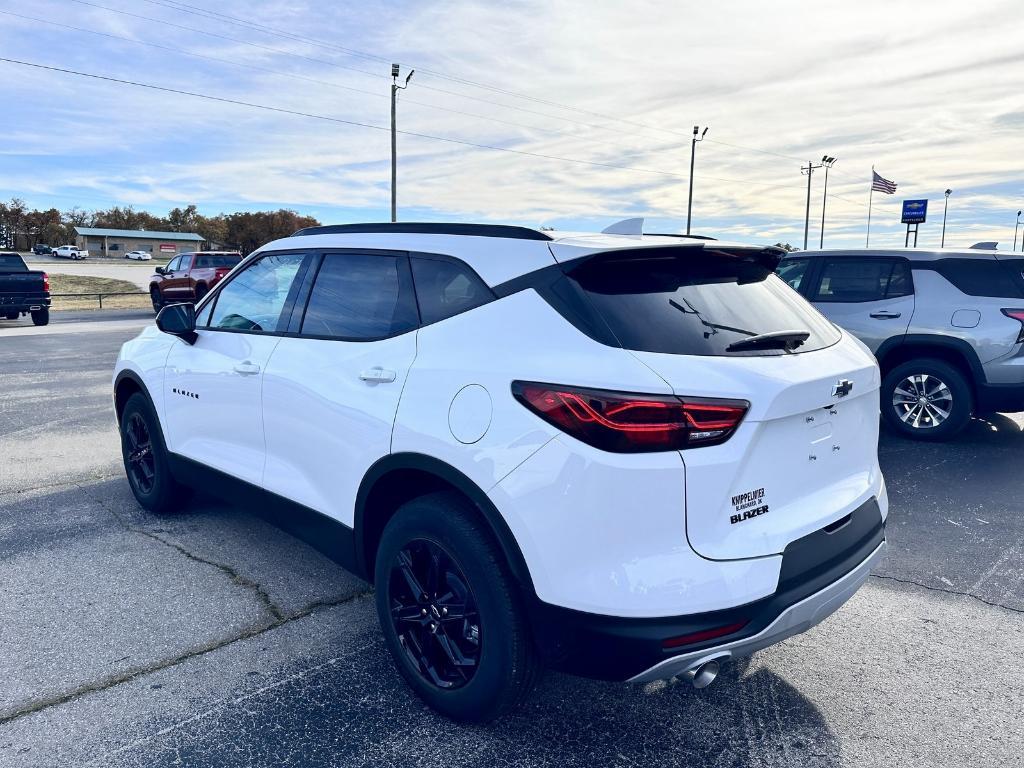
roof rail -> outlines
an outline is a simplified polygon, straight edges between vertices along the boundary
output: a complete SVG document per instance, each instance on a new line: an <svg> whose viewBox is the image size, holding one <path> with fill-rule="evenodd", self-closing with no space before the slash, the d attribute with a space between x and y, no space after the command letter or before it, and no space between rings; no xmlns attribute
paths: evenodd
<svg viewBox="0 0 1024 768"><path fill-rule="evenodd" d="M674 233L645 233L646 236L655 237L662 237L685 238L704 240L717 240L717 238L711 236L690 234L690 235Z"/></svg>
<svg viewBox="0 0 1024 768"><path fill-rule="evenodd" d="M419 234L439 234L486 237L542 241L550 241L554 239L543 232L519 226L458 223L431 223L400 222L396 223L362 223L320 226L305 228L295 232L292 236L332 234L398 233Z"/></svg>

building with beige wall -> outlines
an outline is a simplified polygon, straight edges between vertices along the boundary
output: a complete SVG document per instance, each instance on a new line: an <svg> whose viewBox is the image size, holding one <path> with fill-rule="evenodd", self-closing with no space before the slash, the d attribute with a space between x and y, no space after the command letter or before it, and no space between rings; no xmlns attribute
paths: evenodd
<svg viewBox="0 0 1024 768"><path fill-rule="evenodd" d="M89 251L90 256L124 257L126 253L137 250L151 253L154 258L163 257L172 258L181 253L200 250L205 238L193 233L167 232L81 227L75 227L77 247Z"/></svg>

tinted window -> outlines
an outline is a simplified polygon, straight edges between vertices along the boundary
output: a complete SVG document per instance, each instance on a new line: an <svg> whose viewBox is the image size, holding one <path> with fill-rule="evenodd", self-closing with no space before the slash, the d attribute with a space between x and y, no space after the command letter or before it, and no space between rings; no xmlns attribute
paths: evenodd
<svg viewBox="0 0 1024 768"><path fill-rule="evenodd" d="M288 318L282 318L297 273L305 257L303 254L272 254L263 257L251 264L224 286L218 295L208 327L216 329L242 330L253 332L273 332L285 330Z"/></svg>
<svg viewBox="0 0 1024 768"><path fill-rule="evenodd" d="M0 254L0 270L11 272L16 271L28 271L26 266L20 255L14 254Z"/></svg>
<svg viewBox="0 0 1024 768"><path fill-rule="evenodd" d="M1024 298L1024 294L1013 279L1012 269L1007 269L1008 264L1001 264L993 259L947 258L935 262L933 268L963 293L974 296L1017 298Z"/></svg>
<svg viewBox="0 0 1024 768"><path fill-rule="evenodd" d="M413 257L411 263L421 318L424 324L434 323L485 303L493 298L493 293L469 267L457 262L420 257Z"/></svg>
<svg viewBox="0 0 1024 768"><path fill-rule="evenodd" d="M812 351L838 342L840 335L836 328L779 279L768 264L720 252L696 254L644 257L615 255L594 258L568 274L570 278L586 296L609 327L619 344L628 349L676 354L705 355L784 354L779 350L727 352L727 346L744 338L776 331L808 331L811 335L798 351Z"/></svg>
<svg viewBox="0 0 1024 768"><path fill-rule="evenodd" d="M810 260L806 258L790 258L782 261L776 271L780 278L795 290L799 291L810 264Z"/></svg>
<svg viewBox="0 0 1024 768"><path fill-rule="evenodd" d="M376 339L396 335L415 328L417 323L416 305L405 257L387 255L327 253L324 258L311 291L301 330L302 334L356 340Z"/></svg>
<svg viewBox="0 0 1024 768"><path fill-rule="evenodd" d="M241 255L228 255L220 254L218 255L200 255L197 257L196 268L235 267L241 260Z"/></svg>
<svg viewBox="0 0 1024 768"><path fill-rule="evenodd" d="M814 301L849 303L877 301L913 293L906 263L896 259L871 259L839 258L824 260L818 289Z"/></svg>

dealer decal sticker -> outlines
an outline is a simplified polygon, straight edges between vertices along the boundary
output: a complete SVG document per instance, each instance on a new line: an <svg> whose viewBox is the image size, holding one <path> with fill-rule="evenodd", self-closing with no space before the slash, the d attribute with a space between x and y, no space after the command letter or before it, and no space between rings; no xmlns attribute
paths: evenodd
<svg viewBox="0 0 1024 768"><path fill-rule="evenodd" d="M769 506L765 503L765 490L763 487L758 489L732 496L732 503L736 514L730 515L730 523L735 524L746 521L769 512Z"/></svg>

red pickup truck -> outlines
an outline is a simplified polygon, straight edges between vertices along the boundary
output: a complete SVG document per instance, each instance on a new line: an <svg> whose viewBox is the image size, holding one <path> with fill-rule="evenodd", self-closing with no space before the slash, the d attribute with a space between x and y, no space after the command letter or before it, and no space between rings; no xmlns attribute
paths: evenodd
<svg viewBox="0 0 1024 768"><path fill-rule="evenodd" d="M164 305L180 303L197 302L207 294L242 258L241 254L236 252L218 252L211 251L180 254L169 262L166 267L157 267L150 284L150 294L154 310L158 312Z"/></svg>

